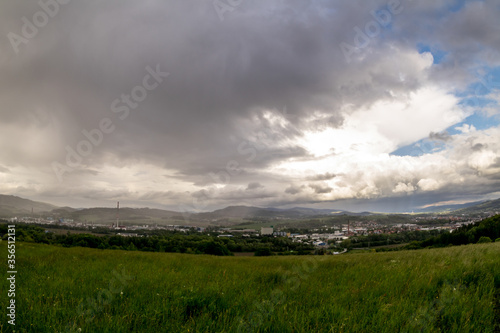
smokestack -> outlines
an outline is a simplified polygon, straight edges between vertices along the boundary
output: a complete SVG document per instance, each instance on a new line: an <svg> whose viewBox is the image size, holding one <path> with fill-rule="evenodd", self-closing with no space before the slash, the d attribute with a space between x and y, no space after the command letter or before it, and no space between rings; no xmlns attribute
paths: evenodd
<svg viewBox="0 0 500 333"><path fill-rule="evenodd" d="M119 225L119 200L117 203L117 209L116 222L116 226L118 229Z"/></svg>

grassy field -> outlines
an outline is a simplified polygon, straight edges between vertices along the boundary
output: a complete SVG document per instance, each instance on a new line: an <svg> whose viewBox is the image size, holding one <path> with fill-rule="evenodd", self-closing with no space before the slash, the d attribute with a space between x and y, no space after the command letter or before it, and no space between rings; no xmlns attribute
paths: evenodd
<svg viewBox="0 0 500 333"><path fill-rule="evenodd" d="M322 256L288 257L226 257L68 248L29 243L17 243L16 332L495 332L499 332L500 247L498 243L428 250ZM0 332L9 332L13 329L6 321L8 285L4 277L0 293L0 306L3 310ZM6 241L0 243L1 254L7 259Z"/></svg>

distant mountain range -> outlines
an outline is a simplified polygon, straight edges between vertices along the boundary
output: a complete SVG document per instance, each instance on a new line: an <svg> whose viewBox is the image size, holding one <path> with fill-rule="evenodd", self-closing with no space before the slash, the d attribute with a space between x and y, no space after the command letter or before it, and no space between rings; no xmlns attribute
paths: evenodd
<svg viewBox="0 0 500 333"><path fill-rule="evenodd" d="M287 209L265 208L246 206L230 206L212 212L193 214L193 218L202 219L238 218L300 218L337 214L354 214L349 212L330 209L316 209L297 207Z"/></svg>
<svg viewBox="0 0 500 333"><path fill-rule="evenodd" d="M500 199L496 199L498 200L491 200L478 203L472 206L462 208L454 211L454 213L458 214L473 215L485 214L485 213L489 214L494 213L492 214L500 213Z"/></svg>
<svg viewBox="0 0 500 333"><path fill-rule="evenodd" d="M211 212L195 213L185 213L159 209L143 208L120 208L120 219L127 220L172 219L184 219L186 216L193 220L245 219L258 218L304 218L314 216L321 216L337 214L358 215L367 215L371 213L354 213L340 210L326 209L318 209L298 207L287 209L253 207L249 206L230 206L225 208L216 210ZM0 195L0 217L14 217L31 216L33 207L33 213L37 216L46 216L50 215L55 218L64 218L85 221L94 221L98 219L104 221L112 221L116 220L116 208L93 208L77 209L69 207L59 207L14 196L4 195Z"/></svg>
<svg viewBox="0 0 500 333"><path fill-rule="evenodd" d="M196 213L184 213L160 209L140 208L120 208L120 220L141 223L172 223L184 220L197 221L232 221L258 219L297 219L323 216L352 215L364 216L374 214L369 212L357 213L332 209L318 209L299 207L285 209L253 207L249 206L231 206L210 212ZM57 207L53 205L8 195L0 195L0 218L34 216L50 216L56 219L62 218L80 221L110 223L116 221L117 208L93 208L77 209L69 207ZM457 214L468 214L472 215L500 211L500 199L491 201L476 202L459 205L436 206L414 211L419 213L447 212Z"/></svg>
<svg viewBox="0 0 500 333"><path fill-rule="evenodd" d="M49 212L53 210L59 208L53 205L34 201L22 198L16 196L4 195L0 195L0 217L28 216L32 214L38 214L44 212Z"/></svg>
<svg viewBox="0 0 500 333"><path fill-rule="evenodd" d="M432 206L420 209L415 209L414 212L417 213L445 213L452 212L456 211L460 209L463 209L477 205L481 204L485 201L476 201L478 202L473 202L462 204L444 205L436 206Z"/></svg>

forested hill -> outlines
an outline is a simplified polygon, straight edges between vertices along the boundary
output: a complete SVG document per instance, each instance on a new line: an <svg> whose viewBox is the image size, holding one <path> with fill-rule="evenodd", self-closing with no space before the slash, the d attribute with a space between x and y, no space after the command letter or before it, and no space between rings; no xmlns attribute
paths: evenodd
<svg viewBox="0 0 500 333"><path fill-rule="evenodd" d="M488 218L474 224L464 226L450 233L445 233L435 237L419 242L413 242L409 247L419 247L423 248L428 247L441 247L451 245L461 245L482 242L490 242L500 238L500 215L495 215L495 216Z"/></svg>
<svg viewBox="0 0 500 333"><path fill-rule="evenodd" d="M500 212L500 199L495 199L497 200L491 200L479 203L475 205L456 210L453 212L456 214L474 215L489 214L487 213L497 214L497 212Z"/></svg>

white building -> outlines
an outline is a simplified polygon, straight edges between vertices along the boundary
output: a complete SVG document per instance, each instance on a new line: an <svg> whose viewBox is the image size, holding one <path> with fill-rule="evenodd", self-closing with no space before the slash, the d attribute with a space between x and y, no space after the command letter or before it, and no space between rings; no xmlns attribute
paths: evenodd
<svg viewBox="0 0 500 333"><path fill-rule="evenodd" d="M261 227L261 235L273 235L273 227Z"/></svg>

